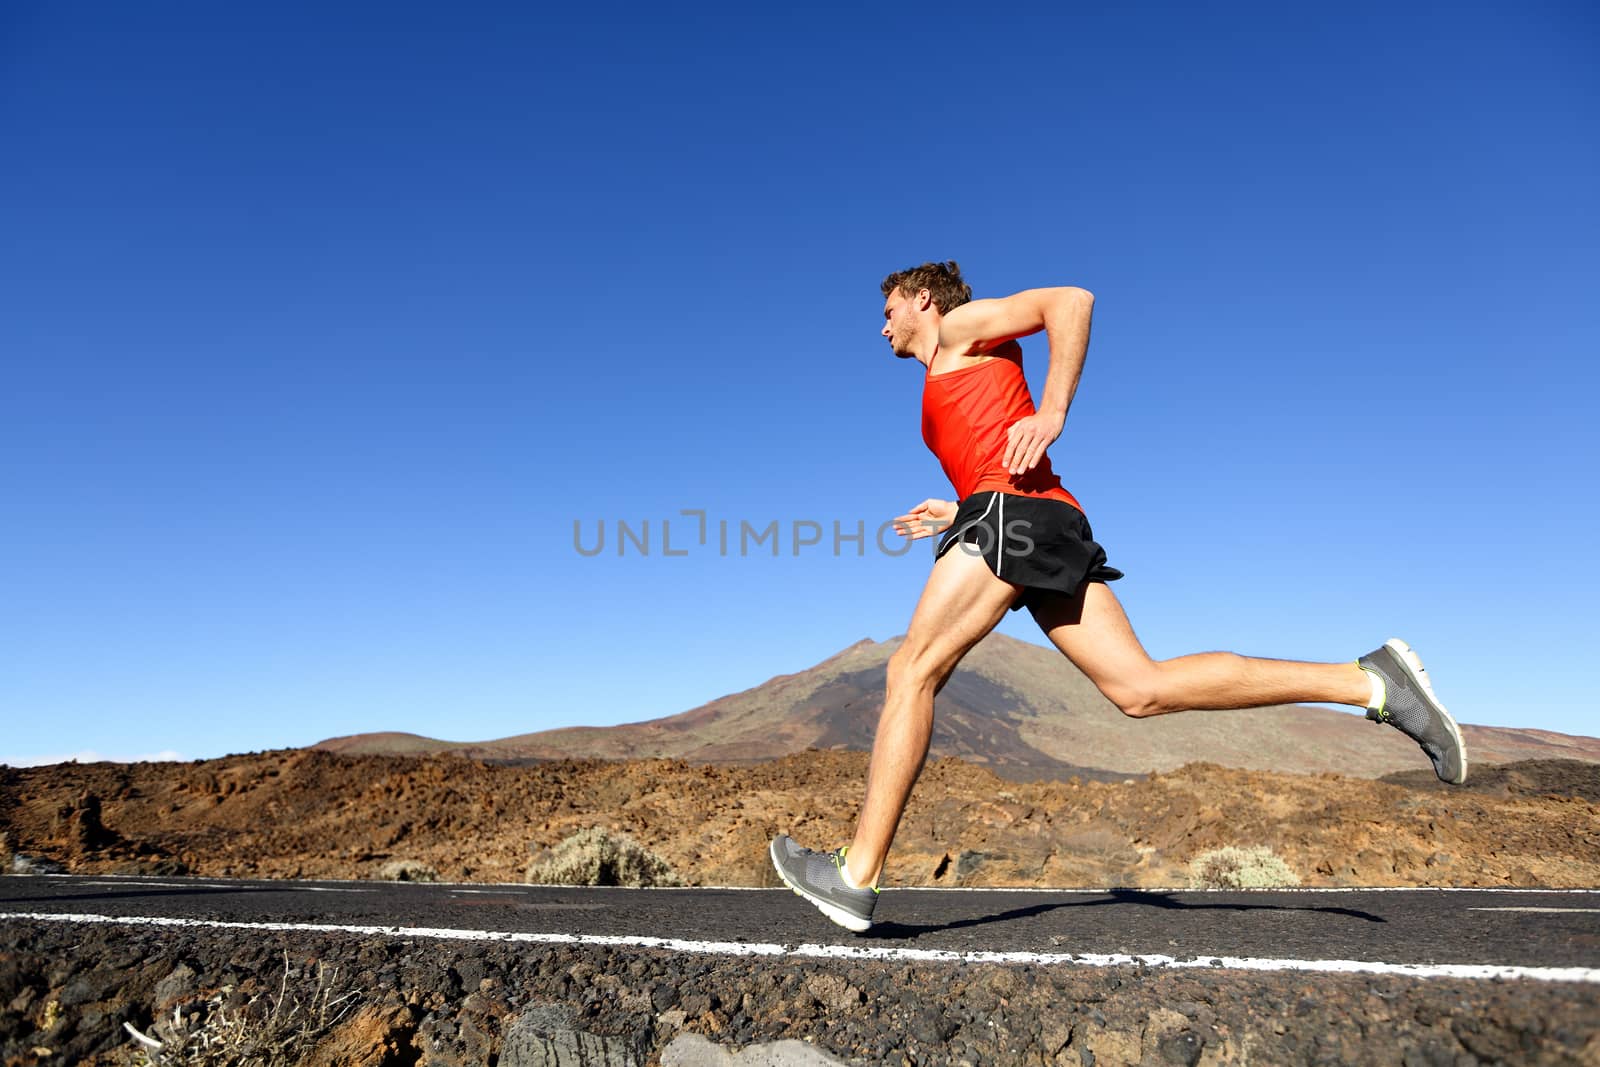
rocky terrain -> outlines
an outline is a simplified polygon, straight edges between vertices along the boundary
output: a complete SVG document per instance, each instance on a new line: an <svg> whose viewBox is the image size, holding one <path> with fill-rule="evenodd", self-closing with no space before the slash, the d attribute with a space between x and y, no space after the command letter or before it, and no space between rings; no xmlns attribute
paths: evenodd
<svg viewBox="0 0 1600 1067"><path fill-rule="evenodd" d="M0 925L0 1063L637 1064L667 1062L696 1033L728 1047L798 1037L847 1062L1013 1064L1296 1063L1394 1062L1600 1064L1600 994L1591 986L1385 978L827 961L766 963L620 949L475 945L325 934L69 927L14 919ZM619 829L651 848L690 885L771 885L763 846L778 831L816 843L844 841L864 782L865 753L817 750L754 766L579 759L510 766L448 755L358 757L297 749L192 763L0 768L0 850L76 872L358 878L410 873L464 881L519 881L530 859L586 826ZM1444 788L1424 773L1404 772L1389 780L1244 771L1200 763L1130 780L1011 782L982 767L949 758L931 763L917 788L886 880L891 885L1183 886L1195 856L1223 845L1268 845L1308 885L1600 886L1600 767L1580 761L1533 761L1479 769L1466 788ZM123 1023L165 1046L154 1060ZM252 1061L241 1049L250 1041L279 1048Z"/></svg>
<svg viewBox="0 0 1600 1067"><path fill-rule="evenodd" d="M840 1062L865 1065L945 1064L1095 1067L1248 1064L1593 1065L1600 1062L1600 995L1593 986L1353 976L948 964L893 964L853 961L764 962L618 948L496 945L328 934L171 930L10 922L0 926L0 1057L6 1065L303 1064L313 1067L566 1067L620 1067L673 1062L703 1067L718 1060L689 1058L699 1035L727 1049L791 1038L806 1041ZM164 1047L157 1053L135 1039L123 1023Z"/></svg>
<svg viewBox="0 0 1600 1067"><path fill-rule="evenodd" d="M374 878L402 860L450 881L520 881L531 858L585 827L625 832L665 859L688 885L771 885L764 845L779 832L819 846L847 841L865 779L866 753L815 751L755 766L692 765L682 761L558 761L525 766L491 764L450 755L356 757L293 749L185 764L65 764L27 769L0 768L0 829L14 852L47 858L77 872L184 873L205 876ZM1243 771L1201 764L1127 781L1011 782L984 768L949 759L932 762L916 788L885 879L891 885L1082 886L1182 886L1195 856L1226 845L1270 846L1307 885L1600 886L1600 766L1570 761L1529 762L1478 771L1466 788L1446 788L1424 775L1395 781Z"/></svg>
<svg viewBox="0 0 1600 1067"><path fill-rule="evenodd" d="M372 878L401 860L453 881L520 881L530 858L579 830L595 825L626 833L664 858L689 885L769 885L764 844L780 831L817 844L847 841L865 776L865 753L812 752L753 767L696 766L680 761L559 761L528 766L495 765L453 756L355 757L298 749L184 764L66 764L27 769L0 768L0 829L13 851L54 860L72 871L282 877ZM1268 845L1309 885L1600 886L1600 767L1566 760L1480 771L1467 788L1446 789L1427 779L1390 782L1232 770L1200 764L1128 781L1011 782L959 760L932 762L916 789L886 877L888 885L1167 886L1186 884L1189 863L1202 852L1228 845Z"/></svg>

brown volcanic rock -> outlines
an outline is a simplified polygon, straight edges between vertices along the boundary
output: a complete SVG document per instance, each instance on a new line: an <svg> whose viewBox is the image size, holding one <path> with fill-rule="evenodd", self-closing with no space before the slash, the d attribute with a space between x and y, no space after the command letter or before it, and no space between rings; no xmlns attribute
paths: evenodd
<svg viewBox="0 0 1600 1067"><path fill-rule="evenodd" d="M6 924L0 990L0 1063L112 1067L147 1061L120 1023L130 1019L167 1044L159 1062L263 1062L324 1067L387 1064L445 1067L490 1064L785 1062L767 1042L797 1039L852 1064L1203 1064L1214 1067L1256 1064L1594 1064L1600 1045L1600 995L1593 984L1248 971L1220 968L1094 967L716 955L617 945L516 944L329 932L92 926L12 919Z"/></svg>
<svg viewBox="0 0 1600 1067"><path fill-rule="evenodd" d="M81 872L189 871L202 876L371 878L396 859L425 863L447 880L519 881L530 855L588 826L622 831L665 858L690 885L772 885L764 847L780 831L818 847L848 840L866 776L865 753L819 750L747 767L662 761L569 760L526 766L492 765L455 756L346 756L290 750L188 764L68 764L0 771L0 830L18 853L50 856ZM1159 887L1184 884L1191 859L1223 845L1269 845L1310 885L1600 886L1600 766L1576 762L1508 767L1506 790L1435 789L1328 775L1290 775L1195 764L1140 780L1009 782L982 767L948 758L930 763L912 798L886 876L888 884ZM100 798L101 848L88 851L59 813L88 795Z"/></svg>
<svg viewBox="0 0 1600 1067"><path fill-rule="evenodd" d="M1518 796L1552 796L1575 797L1600 805L1600 777L1593 764L1575 760L1545 759L1479 767L1461 787L1449 786L1439 781L1431 770L1398 772L1384 777L1382 781L1424 791L1447 793L1459 788L1503 797Z"/></svg>
<svg viewBox="0 0 1600 1067"><path fill-rule="evenodd" d="M1247 769L1297 773L1330 772L1372 778L1417 768L1422 760L1415 745L1397 732L1348 713L1313 706L1283 706L1237 711L1210 711L1133 721L1122 714L1058 651L992 632L968 655L938 697L931 754L987 765L1008 778L1091 776L1110 777L1169 771L1196 760ZM885 642L861 641L805 671L783 676L684 713L636 724L555 729L487 742L451 743L402 734L374 734L332 739L314 747L334 752L391 754L449 751L479 759L676 758L702 762L760 761L815 748L869 749L883 697L886 663L903 638ZM1463 726L1473 766L1517 760L1559 758L1600 762L1600 739L1534 730Z"/></svg>

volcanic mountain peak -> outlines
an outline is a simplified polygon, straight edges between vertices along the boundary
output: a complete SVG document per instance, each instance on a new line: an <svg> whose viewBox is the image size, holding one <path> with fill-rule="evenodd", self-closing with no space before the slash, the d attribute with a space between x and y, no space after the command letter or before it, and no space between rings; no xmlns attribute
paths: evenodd
<svg viewBox="0 0 1600 1067"><path fill-rule="evenodd" d="M1398 733L1351 714L1312 706L1279 706L1246 710L1194 712L1135 721L1124 716L1059 651L992 632L971 651L937 696L931 756L958 756L1011 777L1122 776L1169 770L1197 760L1246 769L1375 777L1426 765L1414 744ZM452 743L392 732L331 739L313 747L355 754L451 751L481 759L506 760L588 757L619 759L669 757L708 762L760 762L812 748L869 749L883 700L887 661L904 639L902 635L880 642L864 638L810 667L664 718L608 727L567 727L483 742ZM1463 730L1474 764L1557 757L1600 762L1600 740L1536 730L1466 726Z"/></svg>

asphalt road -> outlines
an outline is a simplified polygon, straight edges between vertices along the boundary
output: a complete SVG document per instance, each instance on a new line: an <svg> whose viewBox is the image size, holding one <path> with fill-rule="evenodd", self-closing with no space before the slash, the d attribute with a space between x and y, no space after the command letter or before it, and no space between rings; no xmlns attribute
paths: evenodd
<svg viewBox="0 0 1600 1067"><path fill-rule="evenodd" d="M75 914L237 923L284 923L590 937L635 937L730 943L1069 955L1111 954L1319 961L1345 960L1407 965L1491 965L1537 968L1586 968L1600 981L1600 891L1395 890L1222 892L947 890L888 890L879 903L877 924L864 936L840 930L786 890L690 889L667 890L50 876L0 877L0 915L33 916Z"/></svg>

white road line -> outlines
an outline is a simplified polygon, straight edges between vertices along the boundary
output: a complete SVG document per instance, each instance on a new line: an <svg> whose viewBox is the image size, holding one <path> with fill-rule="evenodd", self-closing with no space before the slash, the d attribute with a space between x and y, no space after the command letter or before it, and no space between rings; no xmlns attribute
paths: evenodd
<svg viewBox="0 0 1600 1067"><path fill-rule="evenodd" d="M1118 887L1118 893L1148 895L1168 895L1176 893L1191 895L1281 894L1294 895L1393 893L1460 893L1526 895L1600 895L1600 889L1586 888L1459 887L1454 886L1297 887L1225 889L1194 889L1183 886L1150 886L1146 887ZM962 886L897 886L885 887L896 892L917 892L935 894L1007 893L1108 895L1112 892L1105 887ZM555 884L495 883L513 888L584 889L602 889L615 892L683 893L715 890L719 892L792 892L783 886L726 886L706 885L663 887L578 887Z"/></svg>
<svg viewBox="0 0 1600 1067"><path fill-rule="evenodd" d="M1563 888L1555 889L1501 887L1411 886L1331 887L1301 887L1214 889L1195 889L1179 886L1164 887L1118 887L1117 893L1141 895L1166 895L1178 893L1186 895L1313 895L1411 893L1465 893L1507 895L1600 895L1600 889ZM1052 888L995 886L971 887L893 886L894 892L961 893L1038 893L1107 895L1113 891L1106 888ZM709 887L681 887L686 888L713 888Z"/></svg>
<svg viewBox="0 0 1600 1067"><path fill-rule="evenodd" d="M1513 979L1600 984L1600 969L1579 967L1526 967L1485 964L1398 964L1374 961L1271 959L1203 955L1186 959L1163 955L980 952L806 944L796 945L714 942L645 936L501 932L413 927L231 921L67 913L0 913L0 919L72 923L349 934L450 940L645 948L700 954L903 962L987 963L1101 967L1140 965L1156 968L1302 972L1391 975L1418 978Z"/></svg>
<svg viewBox="0 0 1600 1067"><path fill-rule="evenodd" d="M1252 889L1193 889L1183 886L1128 887L1118 891L1149 895L1180 893L1197 895L1252 894L1466 893L1524 895L1600 895L1600 888L1541 888L1478 886L1407 886L1295 887ZM549 883L440 882L382 882L384 888L440 889L497 887L523 889L597 890L618 893L688 893L711 890L724 891L790 893L785 886L728 886L706 885L667 887L579 887ZM993 893L1027 893L1109 895L1106 887L892 886L894 892L918 892L952 894ZM276 885L293 884L301 888L309 888L299 881L287 880L242 880L223 884L228 888L259 884ZM321 884L373 886L372 879L319 878L314 881ZM69 873L11 877L38 877L67 882L80 881L86 876ZM107 879L120 879L119 884L128 884L125 876L98 876ZM178 882L173 885L195 885L189 882Z"/></svg>
<svg viewBox="0 0 1600 1067"><path fill-rule="evenodd" d="M114 880L90 880L76 881L74 885L104 887L146 887L184 889L206 888L223 889L237 888L235 886L212 883L194 882L165 882L124 879Z"/></svg>
<svg viewBox="0 0 1600 1067"><path fill-rule="evenodd" d="M354 888L296 885L292 883L286 883L295 891L299 891L323 893L341 893L356 894L377 892L376 888ZM275 887L265 887L271 889L275 891Z"/></svg>
<svg viewBox="0 0 1600 1067"><path fill-rule="evenodd" d="M275 884L184 882L161 882L126 879L110 880L79 880L71 883L76 886L111 887L121 888L130 887L147 887L182 890L209 889L248 891L255 889L277 892L289 890L296 891L330 893L376 893L376 888L329 887L305 885L289 882Z"/></svg>
<svg viewBox="0 0 1600 1067"><path fill-rule="evenodd" d="M1504 907L1472 907L1465 910L1488 912L1550 913L1600 914L1600 908L1538 907L1534 906L1518 907L1502 906Z"/></svg>

